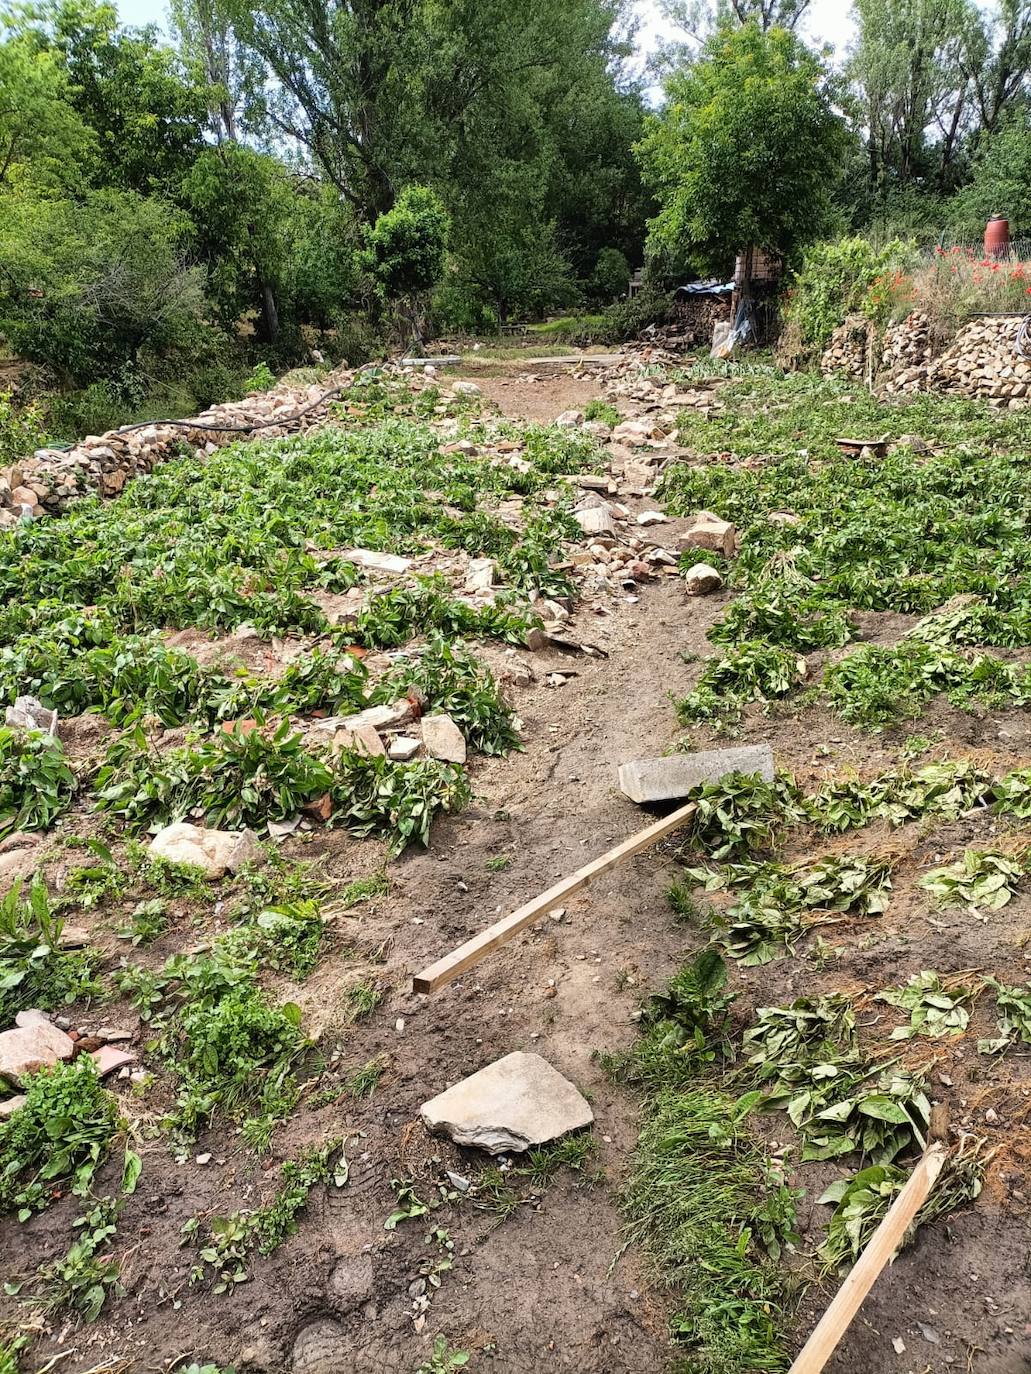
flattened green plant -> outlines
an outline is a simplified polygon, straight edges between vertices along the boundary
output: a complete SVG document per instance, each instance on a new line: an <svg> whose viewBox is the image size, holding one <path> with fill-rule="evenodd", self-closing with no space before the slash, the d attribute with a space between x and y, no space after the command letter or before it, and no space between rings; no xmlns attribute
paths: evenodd
<svg viewBox="0 0 1031 1374"><path fill-rule="evenodd" d="M941 904L962 903L973 909L999 910L1010 902L1026 872L1025 865L1013 853L967 850L959 863L932 870L921 878L918 885L933 895Z"/></svg>
<svg viewBox="0 0 1031 1374"><path fill-rule="evenodd" d="M910 977L905 985L899 988L884 990L877 994L877 1000L910 1012L910 1023L895 1028L890 1037L894 1040L907 1039L918 1035L934 1037L962 1034L969 1022L969 1005L974 999L978 989L957 983L955 977L944 980L935 972L925 970Z"/></svg>

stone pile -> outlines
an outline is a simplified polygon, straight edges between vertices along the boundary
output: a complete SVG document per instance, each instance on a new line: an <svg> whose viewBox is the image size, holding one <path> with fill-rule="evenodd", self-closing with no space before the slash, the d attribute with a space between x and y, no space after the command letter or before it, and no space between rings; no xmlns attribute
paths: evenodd
<svg viewBox="0 0 1031 1374"><path fill-rule="evenodd" d="M865 376L870 325L870 321L863 315L851 315L833 331L831 338L821 357L820 370L825 375L842 374L860 380Z"/></svg>
<svg viewBox="0 0 1031 1374"><path fill-rule="evenodd" d="M178 453L182 445L193 446L199 459L232 440L279 437L324 423L333 397L321 398L354 380L354 371L338 370L313 384L301 386L279 385L269 392L252 394L240 401L218 405L181 424L159 423L87 437L68 451L42 449L0 471L0 529L17 524L19 519L60 511L71 501L86 494L117 495L132 476L147 472ZM262 424L266 427L234 434L236 427ZM313 408L299 418L297 413L314 404Z"/></svg>
<svg viewBox="0 0 1031 1374"><path fill-rule="evenodd" d="M987 398L993 405L1015 409L1025 407L1031 394L1031 359L1024 359L1017 354L1016 341L1021 321L1014 317L989 317L971 321L962 328L949 348L929 368L928 384L931 389L964 396Z"/></svg>
<svg viewBox="0 0 1031 1374"><path fill-rule="evenodd" d="M925 311L913 311L903 320L886 328L882 341L880 367L891 375L884 389L893 394L924 390L934 350L931 341L931 320Z"/></svg>

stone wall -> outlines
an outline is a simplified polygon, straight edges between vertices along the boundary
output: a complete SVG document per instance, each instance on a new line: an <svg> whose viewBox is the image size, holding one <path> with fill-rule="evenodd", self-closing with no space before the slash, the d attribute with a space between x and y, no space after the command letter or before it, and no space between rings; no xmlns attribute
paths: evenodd
<svg viewBox="0 0 1031 1374"><path fill-rule="evenodd" d="M60 511L71 501L86 494L114 495L121 491L129 478L150 471L159 464L190 448L200 457L233 440L279 437L318 425L326 419L334 392L353 381L354 371L339 370L308 386L279 385L269 392L252 394L240 401L218 405L180 424L159 423L87 437L68 451L42 449L0 471L0 529L14 525L22 517ZM264 428L234 434L234 427L264 424ZM310 406L314 407L298 419L298 413Z"/></svg>
<svg viewBox="0 0 1031 1374"><path fill-rule="evenodd" d="M820 370L825 375L843 374L848 377L861 380L865 377L870 322L865 316L852 315L833 331L829 342L821 357Z"/></svg>

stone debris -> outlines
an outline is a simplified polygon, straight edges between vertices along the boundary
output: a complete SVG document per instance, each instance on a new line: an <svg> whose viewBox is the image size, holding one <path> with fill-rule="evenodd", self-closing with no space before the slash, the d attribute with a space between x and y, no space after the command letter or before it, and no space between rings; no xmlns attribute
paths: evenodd
<svg viewBox="0 0 1031 1374"><path fill-rule="evenodd" d="M462 396L473 397L481 395L481 388L475 383L470 381L460 380L454 382L451 387L452 393L457 396Z"/></svg>
<svg viewBox="0 0 1031 1374"><path fill-rule="evenodd" d="M17 831L6 837L0 844L0 898L5 897L15 883L28 883L35 873L39 864L42 845L39 836Z"/></svg>
<svg viewBox="0 0 1031 1374"><path fill-rule="evenodd" d="M387 748L387 756L394 761L405 762L412 760L420 751L422 747L422 740L416 736L396 735L391 739Z"/></svg>
<svg viewBox="0 0 1031 1374"><path fill-rule="evenodd" d="M116 1071L136 1063L136 1056L113 1045L104 1045L92 1051L90 1056L96 1065L98 1076L103 1079Z"/></svg>
<svg viewBox="0 0 1031 1374"><path fill-rule="evenodd" d="M235 873L247 863L259 859L261 852L257 835L248 829L236 833L203 828L187 823L176 823L165 827L156 833L150 847L150 856L171 862L190 865L202 870L206 878L213 881L223 878L227 872Z"/></svg>
<svg viewBox="0 0 1031 1374"><path fill-rule="evenodd" d="M37 730L52 736L57 733L58 711L45 708L37 698L30 696L18 696L13 706L7 706L5 713L5 723L8 728L23 730Z"/></svg>
<svg viewBox="0 0 1031 1374"><path fill-rule="evenodd" d="M398 576L408 572L412 566L412 560L398 555L356 548L341 549L337 556L344 561L350 562L367 570L393 576Z"/></svg>
<svg viewBox="0 0 1031 1374"><path fill-rule="evenodd" d="M657 510L647 510L640 513L637 517L637 524L644 527L647 527L659 524L668 523L669 517Z"/></svg>
<svg viewBox="0 0 1031 1374"><path fill-rule="evenodd" d="M423 746L430 757L440 760L457 764L465 764L467 756L467 744L461 730L448 714L437 714L423 717L421 724Z"/></svg>
<svg viewBox="0 0 1031 1374"><path fill-rule="evenodd" d="M730 558L735 552L737 531L733 524L708 511L701 511L692 517L689 528L679 536L679 544L682 549L700 548L721 552Z"/></svg>
<svg viewBox="0 0 1031 1374"><path fill-rule="evenodd" d="M17 1094L0 1100L0 1121L10 1117L24 1105L28 1098L23 1094Z"/></svg>
<svg viewBox="0 0 1031 1374"><path fill-rule="evenodd" d="M355 715L342 718L338 724L347 730L358 731L368 727L377 731L399 728L410 723L414 718L415 712L411 702L405 697L392 704L384 704L370 707Z"/></svg>
<svg viewBox="0 0 1031 1374"><path fill-rule="evenodd" d="M582 411L573 409L565 411L558 415L554 422L557 427L570 428L579 426L583 424L585 417Z"/></svg>
<svg viewBox="0 0 1031 1374"><path fill-rule="evenodd" d="M524 1151L593 1124L593 1111L578 1089L540 1055L517 1051L493 1062L424 1104L419 1111L423 1122L430 1133L446 1135L457 1144L481 1148L492 1154Z"/></svg>
<svg viewBox="0 0 1031 1374"><path fill-rule="evenodd" d="M497 581L498 573L497 565L492 558L472 558L468 563L465 585L466 590L473 593L491 591Z"/></svg>
<svg viewBox="0 0 1031 1374"><path fill-rule="evenodd" d="M16 1088L21 1087L23 1078L34 1071L72 1058L75 1052L75 1043L71 1037L52 1023L48 1018L41 1016L27 1023L0 1033L0 1077Z"/></svg>
<svg viewBox="0 0 1031 1374"><path fill-rule="evenodd" d="M619 766L618 774L620 790L631 800L640 805L683 798L702 782L717 781L728 773L758 774L763 781L772 782L774 777L774 762L771 746L763 744L630 761Z"/></svg>
<svg viewBox="0 0 1031 1374"><path fill-rule="evenodd" d="M573 513L573 517L584 533L588 535L611 535L615 533L612 508L602 500L601 504L578 507Z"/></svg>
<svg viewBox="0 0 1031 1374"><path fill-rule="evenodd" d="M701 562L692 566L684 576L685 587L688 595L693 596L704 595L720 589L723 584L722 578L717 570L708 564Z"/></svg>
<svg viewBox="0 0 1031 1374"><path fill-rule="evenodd" d="M338 726L334 729L330 739L331 752L337 753L346 750L375 757L385 755L386 751L382 740L377 730L369 724L357 726Z"/></svg>

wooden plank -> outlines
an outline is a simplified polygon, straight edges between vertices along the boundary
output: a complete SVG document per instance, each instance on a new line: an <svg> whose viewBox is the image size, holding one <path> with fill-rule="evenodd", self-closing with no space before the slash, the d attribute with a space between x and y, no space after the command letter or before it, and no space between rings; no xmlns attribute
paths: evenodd
<svg viewBox="0 0 1031 1374"><path fill-rule="evenodd" d="M906 1183L873 1235L791 1367L789 1374L820 1374L882 1271L897 1250L907 1229L932 1189L945 1163L946 1153L943 1143L934 1142L920 1158Z"/></svg>
<svg viewBox="0 0 1031 1374"><path fill-rule="evenodd" d="M495 923L413 977L413 992L431 993L446 985L479 962L489 953L512 938L528 925L584 886L592 879L648 848L689 821L696 811L696 803L690 803L644 829L551 887L542 894Z"/></svg>

